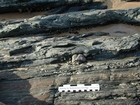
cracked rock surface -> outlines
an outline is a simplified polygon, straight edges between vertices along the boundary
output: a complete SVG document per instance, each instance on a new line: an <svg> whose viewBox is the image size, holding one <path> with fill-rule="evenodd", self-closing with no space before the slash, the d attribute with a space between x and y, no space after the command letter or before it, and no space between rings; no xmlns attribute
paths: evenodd
<svg viewBox="0 0 140 105"><path fill-rule="evenodd" d="M137 103L136 105L140 104L139 100L140 94L140 85L139 81L140 77L140 72L139 68L140 64L140 34L136 34L125 37L109 37L105 38L85 39L84 38L74 39L70 37L58 37L48 38L44 35L39 35L35 37L23 37L5 38L0 40L0 49L4 49L0 53L0 88L0 101L8 105L27 105L27 103L31 104L54 105L72 105L70 104L79 105L85 105L85 103L89 105L104 105L102 104L115 105L115 104L124 105L122 104L131 105ZM101 90L96 92L65 93L60 93L56 90L60 85L67 84L77 84L79 83L87 84L97 83L101 85ZM81 59L87 62L73 64L72 61L74 55L79 56L86 57Z"/></svg>
<svg viewBox="0 0 140 105"><path fill-rule="evenodd" d="M105 4L103 2L105 1L101 0L79 0L81 1L77 0L0 0L0 13L13 12L27 12L40 11L44 11L49 10L53 8L60 7L66 5L64 6L68 5L66 6L73 5L81 5L88 4L101 5Z"/></svg>
<svg viewBox="0 0 140 105"><path fill-rule="evenodd" d="M135 8L137 9L123 10L93 10L78 12L74 12L62 14L57 14L45 16L36 16L32 18L26 19L14 20L10 21L1 21L0 24L0 37L15 36L24 35L41 33L53 31L56 31L57 34L59 30L65 30L69 28L76 27L83 27L88 25L92 25L96 26L103 25L110 23L125 23L139 25L140 23L140 8Z"/></svg>
<svg viewBox="0 0 140 105"><path fill-rule="evenodd" d="M116 23L122 23L131 24L139 26L140 24L140 7L135 9L127 10L90 10L86 11L74 12L62 14L56 14L45 16L38 16L28 19L24 19L0 21L0 92L0 105L140 105L140 33L129 35L115 37L110 35L106 32L97 32L87 33L88 29L87 28L85 34L80 34L76 31L78 28L85 27L93 25L94 27L96 26L108 24L111 22ZM96 83L100 85L100 91L84 92L58 92L58 87L65 84L70 84L74 85L79 84L93 84ZM68 33L75 33L74 35L70 35L56 36L60 33L67 30L71 32ZM118 31L123 35L125 32ZM55 33L55 36L51 35Z"/></svg>

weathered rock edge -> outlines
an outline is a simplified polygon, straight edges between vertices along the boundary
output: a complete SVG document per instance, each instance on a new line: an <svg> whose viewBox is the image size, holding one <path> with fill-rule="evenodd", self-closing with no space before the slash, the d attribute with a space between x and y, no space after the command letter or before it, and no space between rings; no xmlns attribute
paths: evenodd
<svg viewBox="0 0 140 105"><path fill-rule="evenodd" d="M7 105L71 105L118 105L140 105L140 55L140 34L136 34L130 36L118 38L103 38L87 39L87 40L80 38L76 40L67 37L63 37L45 38L45 36L27 37L5 38L0 39L0 49L2 49L0 53L0 102L1 102ZM67 93L59 93L57 90L60 85L69 84L80 84L78 83L87 84L97 83L101 85L101 90L97 92L89 92ZM71 55L76 54L81 54L86 55L87 53L92 54L91 56L93 60L91 62L87 57L87 62L81 64L75 65L68 63L66 57L71 58ZM53 64L49 62L54 60L57 59L57 63ZM98 59L109 56L109 59ZM115 60L111 58L110 55L114 56ZM118 58L117 55L125 57ZM59 63L62 59L63 63Z"/></svg>
<svg viewBox="0 0 140 105"><path fill-rule="evenodd" d="M121 59L127 57L136 56L140 56L140 34L135 34L127 37L117 38L103 38L89 39L87 40L78 38L77 40L65 37L53 38L48 38L42 37L41 39L39 38L31 38L33 37L27 38L15 38L4 41L2 40L0 44L0 49L4 49L0 52L0 69L2 70L21 67L35 66L45 64L51 64L64 63L69 62L73 54L82 54L86 57L87 61L92 60L97 60L97 61L113 59Z"/></svg>
<svg viewBox="0 0 140 105"><path fill-rule="evenodd" d="M19 12L23 11L22 12L26 11L30 12L28 11L43 11L48 10L52 8L60 7L66 5L82 5L90 3L93 3L93 0L70 0L71 1L67 0L4 0L0 1L0 13L13 12ZM99 2L103 2L102 0L98 1L100 0L97 1ZM95 3L96 5L98 4L96 3ZM102 3L97 3L100 4ZM95 1L97 0L94 0Z"/></svg>
<svg viewBox="0 0 140 105"><path fill-rule="evenodd" d="M111 23L124 23L131 24L140 25L140 8L135 8L137 9L123 10L98 10L94 11L94 10L79 12L74 12L70 13L53 15L43 16L36 16L32 18L26 19L17 20L5 21L1 21L0 24L0 37L9 37L21 35L26 34L34 34L48 32L51 30L62 29L70 28L75 27L81 27L89 25L103 25Z"/></svg>

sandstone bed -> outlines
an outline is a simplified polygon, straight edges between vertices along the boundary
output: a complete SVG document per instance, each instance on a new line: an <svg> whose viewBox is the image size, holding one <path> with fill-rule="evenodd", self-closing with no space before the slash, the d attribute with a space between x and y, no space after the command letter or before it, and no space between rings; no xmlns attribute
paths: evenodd
<svg viewBox="0 0 140 105"><path fill-rule="evenodd" d="M23 19L9 20L4 20L0 21L0 94L0 105L140 105L140 31L139 27L140 23L140 8L133 8L135 9L123 10L106 9L102 10L88 10L57 14L53 12L50 14ZM91 84L98 83L101 87L100 91L92 92L58 92L58 87L65 84L80 84L78 83L87 84ZM114 31L94 31L91 29L104 25L112 24L112 23L119 27L119 25L126 24L132 25L137 28L136 30L122 30L118 28ZM83 58L78 60L77 55Z"/></svg>

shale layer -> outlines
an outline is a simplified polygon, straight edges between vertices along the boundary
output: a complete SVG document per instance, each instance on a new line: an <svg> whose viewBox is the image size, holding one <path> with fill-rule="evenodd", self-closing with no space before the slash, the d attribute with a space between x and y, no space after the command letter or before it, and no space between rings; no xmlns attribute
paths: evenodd
<svg viewBox="0 0 140 105"><path fill-rule="evenodd" d="M140 105L140 32L139 28L140 22L140 8L134 8L136 9L122 10L95 10L91 9L83 11L60 13L52 12L43 16L38 16L26 19L8 20L4 20L0 21L0 94L0 105ZM132 35L125 30L118 30L113 33L121 36L114 36L110 33L105 31L90 31L91 28L112 23L118 24L121 23L137 26L137 31L134 31ZM100 85L100 91L80 92L58 92L58 87L66 84L70 84L74 85L79 84L93 84L96 83ZM84 32L80 32L81 28L85 30ZM14 2L18 3L20 2L15 0ZM22 2L28 2L23 0Z"/></svg>

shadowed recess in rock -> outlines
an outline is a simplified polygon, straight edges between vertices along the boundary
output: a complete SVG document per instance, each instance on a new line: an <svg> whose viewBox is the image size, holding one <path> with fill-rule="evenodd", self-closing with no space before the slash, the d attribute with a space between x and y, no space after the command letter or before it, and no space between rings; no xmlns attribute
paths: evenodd
<svg viewBox="0 0 140 105"><path fill-rule="evenodd" d="M31 60L22 60L18 61L8 61L0 62L0 68L1 70L6 69L17 68L21 67L25 67L33 63L33 61Z"/></svg>
<svg viewBox="0 0 140 105"><path fill-rule="evenodd" d="M19 55L32 53L34 50L35 49L31 46L26 46L28 47L19 48L21 49L16 49L12 51L10 51L10 56L12 56Z"/></svg>
<svg viewBox="0 0 140 105"><path fill-rule="evenodd" d="M43 99L45 100L40 100L34 97L30 92L30 88L32 87L28 79L23 79L18 76L12 72L8 73L9 72L2 72L4 73L0 73L0 102L4 104L5 105L53 105L53 102L47 102L46 98Z"/></svg>
<svg viewBox="0 0 140 105"><path fill-rule="evenodd" d="M77 5L80 6L87 4L99 5L99 6L105 3L102 2L102 0L101 1L97 0L99 1L87 0L89 1L85 0L70 0L72 1L66 0L40 0L42 1L38 0L14 0L6 1L8 0L3 0L1 1L0 2L0 13L4 13L4 11L7 12L24 12L26 11L30 13L30 12L37 11L44 11L49 10L53 8L64 6L64 5L68 6L72 5L73 7L74 5L77 6ZM61 8L60 11L62 10Z"/></svg>

